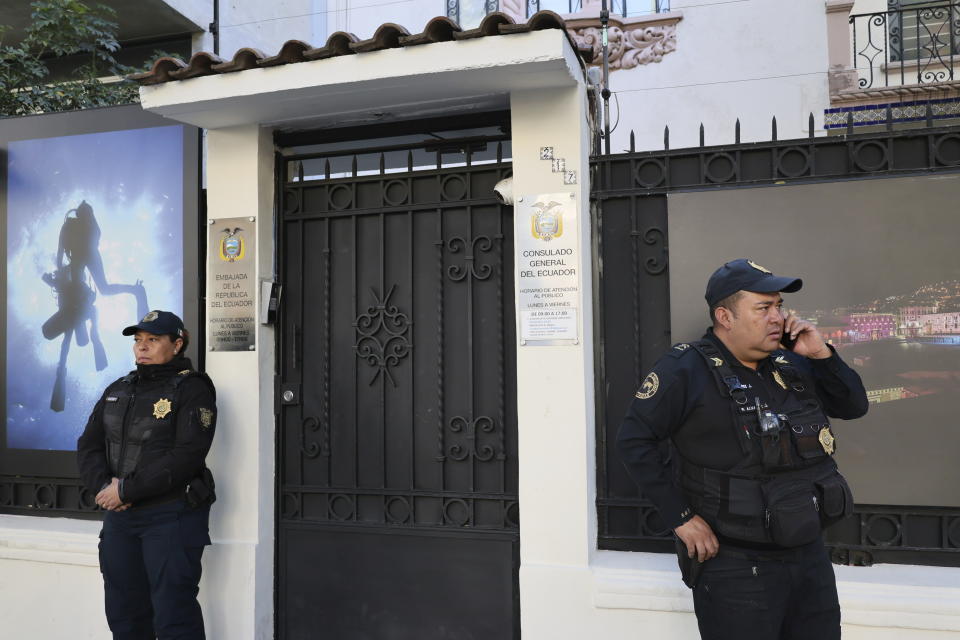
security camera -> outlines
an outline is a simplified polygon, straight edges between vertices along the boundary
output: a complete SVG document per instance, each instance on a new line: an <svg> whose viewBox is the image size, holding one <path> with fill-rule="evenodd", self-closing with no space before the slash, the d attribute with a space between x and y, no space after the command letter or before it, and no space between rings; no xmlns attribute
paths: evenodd
<svg viewBox="0 0 960 640"><path fill-rule="evenodd" d="M588 85L595 86L600 86L602 83L602 73L600 69L596 67L591 67L587 69L587 81Z"/></svg>
<svg viewBox="0 0 960 640"><path fill-rule="evenodd" d="M494 193L499 202L504 205L514 205L513 184L513 177L508 177L498 182L494 187Z"/></svg>

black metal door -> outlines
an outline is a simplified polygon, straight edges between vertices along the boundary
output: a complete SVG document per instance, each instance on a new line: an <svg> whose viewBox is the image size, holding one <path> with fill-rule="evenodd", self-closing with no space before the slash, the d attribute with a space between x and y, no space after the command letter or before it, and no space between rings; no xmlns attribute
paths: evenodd
<svg viewBox="0 0 960 640"><path fill-rule="evenodd" d="M519 638L517 480L512 245L512 210L494 201L492 186L510 172L499 142L470 142L451 168L449 155L420 146L402 150L403 166L390 168L400 148L352 157L346 166L330 154L290 156L284 159L279 247L283 285L279 345L280 362L278 578L278 637L286 639L482 639Z"/></svg>

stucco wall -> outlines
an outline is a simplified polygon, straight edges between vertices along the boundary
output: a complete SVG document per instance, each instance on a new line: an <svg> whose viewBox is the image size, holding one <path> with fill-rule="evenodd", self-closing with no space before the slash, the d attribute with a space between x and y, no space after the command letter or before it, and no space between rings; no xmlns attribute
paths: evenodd
<svg viewBox="0 0 960 640"><path fill-rule="evenodd" d="M671 148L699 145L699 124L704 123L706 145L732 144L736 119L740 118L742 141L770 140L771 118L777 116L780 139L806 136L809 112L813 112L817 128L822 135L823 109L829 106L827 78L828 60L825 9L823 0L744 0L720 3L697 0L673 0L670 7L684 16L677 26L677 48L659 62L610 73L612 121L620 120L611 139L614 151L628 148L630 129L636 132L638 150L663 149L663 126L669 126Z"/></svg>

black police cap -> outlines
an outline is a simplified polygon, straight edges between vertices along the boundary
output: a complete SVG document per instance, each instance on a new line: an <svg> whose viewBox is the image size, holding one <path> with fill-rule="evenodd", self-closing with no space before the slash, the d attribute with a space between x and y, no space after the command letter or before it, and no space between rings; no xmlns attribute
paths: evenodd
<svg viewBox="0 0 960 640"><path fill-rule="evenodd" d="M142 318L138 324L132 325L125 328L122 333L125 336L132 335L141 330L156 335L184 336L184 325L182 321L176 314L166 311L154 310L149 312Z"/></svg>
<svg viewBox="0 0 960 640"><path fill-rule="evenodd" d="M799 278L793 278L776 276L769 270L748 259L738 259L726 263L714 272L708 281L705 296L708 305L712 306L740 290L758 293L795 292L801 289L803 281Z"/></svg>

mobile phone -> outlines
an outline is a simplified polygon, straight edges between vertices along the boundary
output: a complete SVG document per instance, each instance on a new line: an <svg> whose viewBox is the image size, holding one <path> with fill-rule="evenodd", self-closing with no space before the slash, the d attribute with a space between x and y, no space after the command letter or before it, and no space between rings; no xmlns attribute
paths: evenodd
<svg viewBox="0 0 960 640"><path fill-rule="evenodd" d="M788 350L793 351L797 341L795 338L792 338L789 332L784 332L781 338L780 342L784 348Z"/></svg>

